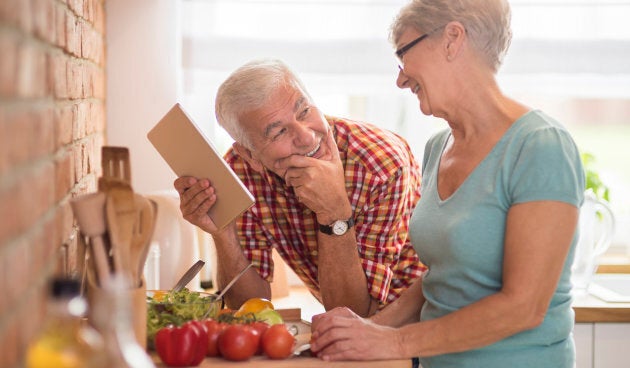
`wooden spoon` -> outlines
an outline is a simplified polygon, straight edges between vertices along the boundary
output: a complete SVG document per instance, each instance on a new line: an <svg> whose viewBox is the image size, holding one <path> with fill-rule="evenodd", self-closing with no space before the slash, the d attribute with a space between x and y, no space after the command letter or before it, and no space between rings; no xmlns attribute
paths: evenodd
<svg viewBox="0 0 630 368"><path fill-rule="evenodd" d="M128 147L103 146L102 151L102 162L103 175L99 180L99 190L107 194L106 212L112 253L115 266L115 271L123 274L128 278L130 283L134 283L132 276L135 271L132 271L130 256L130 251L134 225L137 215L133 190L131 186L131 173Z"/></svg>
<svg viewBox="0 0 630 368"><path fill-rule="evenodd" d="M104 193L97 192L80 196L71 200L70 203L82 233L86 236L90 238L91 253L96 270L99 284L105 283L110 277L110 269L105 242L103 238L106 232L106 224L104 210L106 197Z"/></svg>
<svg viewBox="0 0 630 368"><path fill-rule="evenodd" d="M130 248L130 262L132 282L139 286L141 284L144 267L150 246L155 226L157 211L157 204L142 195L136 194L134 198L137 211L137 216L133 230Z"/></svg>

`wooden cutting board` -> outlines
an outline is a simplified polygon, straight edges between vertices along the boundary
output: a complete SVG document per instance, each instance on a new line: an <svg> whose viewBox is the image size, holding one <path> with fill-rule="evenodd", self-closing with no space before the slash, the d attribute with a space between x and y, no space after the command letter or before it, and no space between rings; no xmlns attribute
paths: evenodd
<svg viewBox="0 0 630 368"><path fill-rule="evenodd" d="M353 362L348 361L338 362L326 362L315 357L303 356L296 356L288 358L284 360L275 360L269 359L263 356L255 356L247 361L241 362L235 362L220 358L215 358L207 357L198 367L205 368L261 367L278 368L318 368L322 367L343 368L411 368L411 359L365 362L367 361ZM294 328L299 335L310 334L310 323L306 322L301 319L301 310L297 308L290 309L277 309L290 329ZM157 367L166 367L161 361L155 352L152 352L152 358Z"/></svg>

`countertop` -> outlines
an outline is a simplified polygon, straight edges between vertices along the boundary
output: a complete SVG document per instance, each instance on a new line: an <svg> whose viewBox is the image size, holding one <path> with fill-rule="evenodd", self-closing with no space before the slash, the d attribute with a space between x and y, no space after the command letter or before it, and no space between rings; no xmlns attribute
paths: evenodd
<svg viewBox="0 0 630 368"><path fill-rule="evenodd" d="M606 302L590 294L585 294L583 295L575 296L573 306L575 313L575 319L576 323L594 323L605 322L630 323L630 303L614 303Z"/></svg>
<svg viewBox="0 0 630 368"><path fill-rule="evenodd" d="M334 362L327 362L315 357L307 356L296 356L281 360L275 360L269 359L263 356L255 356L246 361L240 362L229 361L222 358L218 358L206 357L199 367L206 368L217 368L249 367L290 368L300 367L301 368L317 368L321 367L344 368L379 368L383 367L394 368L407 368L411 367L411 359L379 361L362 361L352 362L348 361ZM291 329L295 329L297 334L296 338L298 345L308 342L308 337L304 338L300 338L300 336L310 336L310 324L306 321L302 320L302 314L300 308L291 308L289 309L278 309L284 320ZM157 367L166 367L161 361L155 352L151 354L152 358Z"/></svg>
<svg viewBox="0 0 630 368"><path fill-rule="evenodd" d="M247 361L241 362L233 362L220 358L206 358L198 367L205 368L223 368L246 367L293 368L318 368L322 367L343 368L380 368L384 367L391 368L411 368L411 359L391 361L365 361L351 362L347 361L335 362L328 362L312 357L295 357L282 360L273 360L262 357L256 356ZM166 367L160 363L159 358L155 357L154 360L156 367Z"/></svg>

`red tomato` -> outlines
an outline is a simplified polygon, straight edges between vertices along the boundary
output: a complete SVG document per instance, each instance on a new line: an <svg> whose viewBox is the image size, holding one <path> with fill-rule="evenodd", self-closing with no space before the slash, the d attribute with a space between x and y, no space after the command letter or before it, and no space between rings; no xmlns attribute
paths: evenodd
<svg viewBox="0 0 630 368"><path fill-rule="evenodd" d="M270 326L266 323L258 321L246 325L253 329L258 336L258 339L256 355L259 355L263 353L262 346L262 336L264 333L269 327Z"/></svg>
<svg viewBox="0 0 630 368"><path fill-rule="evenodd" d="M263 334L261 344L264 352L266 356L272 359L284 359L290 356L293 350L295 339L293 335L288 330L284 324L277 324L269 327L265 333Z"/></svg>
<svg viewBox="0 0 630 368"><path fill-rule="evenodd" d="M213 357L220 356L220 352L218 348L218 341L219 337L224 330L229 326L228 324L219 322L213 319L208 319L203 322L207 329L208 336L208 340L207 349L206 355Z"/></svg>
<svg viewBox="0 0 630 368"><path fill-rule="evenodd" d="M229 360L238 361L246 360L253 356L257 349L258 341L256 336L251 328L245 325L238 324L228 326L221 334L218 340L218 347L220 352L223 357Z"/></svg>

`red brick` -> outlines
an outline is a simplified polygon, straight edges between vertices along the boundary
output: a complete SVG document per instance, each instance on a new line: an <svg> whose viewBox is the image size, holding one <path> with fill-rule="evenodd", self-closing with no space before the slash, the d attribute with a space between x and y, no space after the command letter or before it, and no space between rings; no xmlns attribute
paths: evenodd
<svg viewBox="0 0 630 368"><path fill-rule="evenodd" d="M67 69L66 71L67 77L67 91L69 99L78 99L83 97L83 80L84 68L78 59L69 59L66 65Z"/></svg>
<svg viewBox="0 0 630 368"><path fill-rule="evenodd" d="M9 135L9 130L6 122L5 111L6 107L0 106L0 178L3 178L6 172L9 171L10 167L8 160L8 151L7 149L9 145L8 141L11 139ZM2 181L0 179L0 184Z"/></svg>
<svg viewBox="0 0 630 368"><path fill-rule="evenodd" d="M71 143L73 138L73 109L72 105L62 105L56 107L55 112L55 119L54 123L55 131L55 148L57 149L63 146L67 145Z"/></svg>
<svg viewBox="0 0 630 368"><path fill-rule="evenodd" d="M55 18L56 14L54 1L46 0L32 0L32 6L34 34L41 39L51 44L55 44L56 40L55 24L56 24Z"/></svg>
<svg viewBox="0 0 630 368"><path fill-rule="evenodd" d="M93 24L94 20L94 16L95 0L84 0L83 3L83 7L84 13L83 17L87 20L92 24Z"/></svg>
<svg viewBox="0 0 630 368"><path fill-rule="evenodd" d="M106 14L105 16L104 2L95 0L94 15L94 19L93 24L96 31L100 34L105 34L105 20Z"/></svg>
<svg viewBox="0 0 630 368"><path fill-rule="evenodd" d="M9 134L3 135L4 144L2 149L5 162L4 166L20 165L52 153L54 145L53 112L51 108L41 105L35 109L28 110L24 108L7 111L4 117L6 120L3 126ZM24 142L30 142L26 145Z"/></svg>
<svg viewBox="0 0 630 368"><path fill-rule="evenodd" d="M20 165L28 160L30 146L24 142L30 142L31 124L31 113L22 109L5 110L4 117L5 121L3 125L8 133L3 136L3 144L4 158L8 167Z"/></svg>
<svg viewBox="0 0 630 368"><path fill-rule="evenodd" d="M55 33L56 45L65 50L67 44L66 29L67 20L66 17L67 10L63 5L56 4L55 9Z"/></svg>
<svg viewBox="0 0 630 368"><path fill-rule="evenodd" d="M67 2L70 9L79 17L83 17L84 13L83 8L83 0L68 0Z"/></svg>
<svg viewBox="0 0 630 368"><path fill-rule="evenodd" d="M3 221L0 225L0 244L4 244L10 239L16 236L22 231L24 227L21 222L20 218L14 214L14 209L21 204L19 198L15 192L19 190L19 186L17 183L13 183L0 190L0 203L3 203L0 207L0 217ZM0 253L1 254L6 257L6 253Z"/></svg>
<svg viewBox="0 0 630 368"><path fill-rule="evenodd" d="M19 55L17 42L14 35L5 31L0 31L0 50L2 50L2 57L0 57L0 97L10 97L15 95L17 90L17 83L18 59Z"/></svg>
<svg viewBox="0 0 630 368"><path fill-rule="evenodd" d="M65 35L66 41L65 50L69 53L77 57L81 57L81 43L80 24L77 18L73 14L66 13L66 26Z"/></svg>
<svg viewBox="0 0 630 368"><path fill-rule="evenodd" d="M90 64L85 64L83 71L83 82L82 84L83 98L89 98L93 97L94 93L94 87L92 75L94 74L94 67Z"/></svg>
<svg viewBox="0 0 630 368"><path fill-rule="evenodd" d="M58 157L55 162L55 202L60 202L71 190L76 180L74 176L72 152L71 150L67 150Z"/></svg>
<svg viewBox="0 0 630 368"><path fill-rule="evenodd" d="M32 146L30 152L30 159L41 158L53 154L55 145L54 141L55 137L54 120L54 109L50 106L42 106L33 111L33 121L31 142Z"/></svg>
<svg viewBox="0 0 630 368"><path fill-rule="evenodd" d="M73 104L73 139L76 140L82 139L86 136L87 126L89 123L88 119L89 115L89 103L84 101Z"/></svg>
<svg viewBox="0 0 630 368"><path fill-rule="evenodd" d="M68 57L61 53L50 53L48 56L48 67L49 85L54 97L58 99L64 99L68 97L68 82L67 61Z"/></svg>
<svg viewBox="0 0 630 368"><path fill-rule="evenodd" d="M21 321L14 314L10 314L8 319L2 321L3 330L1 330L0 337L0 359L0 366L5 367L12 367L16 366L20 357L19 354L20 345L18 332L20 327Z"/></svg>
<svg viewBox="0 0 630 368"><path fill-rule="evenodd" d="M32 10L30 1L26 0L2 0L0 3L0 20L17 27L28 33L30 33L33 27Z"/></svg>
<svg viewBox="0 0 630 368"><path fill-rule="evenodd" d="M23 43L20 47L18 52L19 66L17 76L17 96L30 98L37 97L43 97L47 91L46 54L44 50L33 43Z"/></svg>

